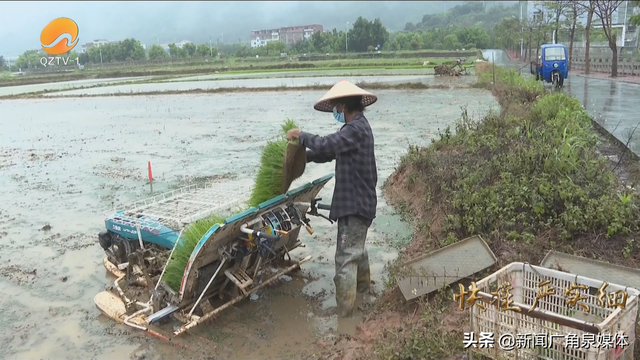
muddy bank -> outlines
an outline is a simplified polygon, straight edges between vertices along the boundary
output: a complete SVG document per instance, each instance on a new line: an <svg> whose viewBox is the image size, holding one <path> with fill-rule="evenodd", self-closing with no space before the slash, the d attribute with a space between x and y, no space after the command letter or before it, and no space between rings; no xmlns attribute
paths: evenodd
<svg viewBox="0 0 640 360"><path fill-rule="evenodd" d="M250 186L259 162L260 150L286 117L294 118L304 130L324 134L338 130L330 115L313 112L312 105L325 91L291 91L274 93L239 93L157 97L153 96L18 100L0 102L0 125L7 134L0 149L0 183L4 184L0 199L6 205L0 212L1 262L0 322L8 325L1 332L0 358L162 358L218 356L224 358L302 357L305 349L313 349L318 340L332 342L337 329L332 279L335 226L314 218L315 235L301 237L307 246L292 253L296 259L311 254L314 260L304 265L302 276L283 281L278 287L260 292L257 302L243 302L180 341L196 344L183 351L102 318L93 303L93 296L113 282L102 266L103 252L95 241L104 224L104 212L121 202L135 200L150 195L146 179L146 161L153 162L156 193L207 176L224 176L227 180ZM463 90L379 90L379 102L367 112L376 135L380 187L410 143L427 145L440 128L452 123L463 105L476 114L498 105L485 90L469 89ZM381 293L386 283L384 265L396 257L396 248L410 239L412 230L400 221L399 217L380 196L378 215L368 239L376 293ZM314 179L332 171L332 164L311 164L300 182ZM322 198L331 197L333 180L319 193Z"/></svg>

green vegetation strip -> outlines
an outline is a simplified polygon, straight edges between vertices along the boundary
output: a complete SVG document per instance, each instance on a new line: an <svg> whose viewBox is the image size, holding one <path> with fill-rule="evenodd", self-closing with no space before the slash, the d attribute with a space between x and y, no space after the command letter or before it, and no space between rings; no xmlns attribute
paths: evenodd
<svg viewBox="0 0 640 360"><path fill-rule="evenodd" d="M262 153L261 162L256 178L254 187L247 208L255 207L261 203L279 195L283 179L283 166L287 141L284 135L289 129L298 128L293 120L288 119L281 127L282 132L274 141L268 141ZM183 232L182 236L178 240L172 256L169 260L163 279L168 286L175 291L179 291L182 280L188 261L196 246L205 235L213 226L223 223L228 216L212 215L188 225Z"/></svg>
<svg viewBox="0 0 640 360"><path fill-rule="evenodd" d="M0 87L26 85L88 79L101 79L127 77L152 76L183 76L213 74L245 74L279 72L294 72L340 70L420 69L429 69L441 64L447 64L451 65L457 60L453 58L416 58L414 59L351 59L305 62L262 62L258 63L229 61L216 64L208 63L180 63L123 65L116 67L108 67L103 69L81 70L66 72L57 72L28 75L13 76L6 72L0 74ZM475 58L467 58L468 62L472 62Z"/></svg>
<svg viewBox="0 0 640 360"><path fill-rule="evenodd" d="M514 71L496 68L496 84L491 86L492 72L480 70L480 82L490 88L498 98L502 109L500 113L491 113L478 121L471 120L464 113L453 129L447 127L429 147L411 146L396 171L385 184L385 192L393 185L395 194L402 192L423 200L400 199L399 208L422 216L414 216L416 230L428 236L427 240L412 247L426 253L475 234L482 235L500 257L499 267L514 260L537 264L549 249L573 253L579 251L583 256L596 257L615 263L637 264L632 251L627 251L627 238L637 238L640 233L639 194L621 184L608 160L598 151L602 143L592 127L592 119L584 110L579 101L561 92L546 92L540 82L524 78ZM388 336L378 351L386 359L443 359L455 354L463 355L461 326L443 331L443 314L451 312L453 305L451 288L444 290L424 306L421 321L400 336ZM447 317L455 318L466 319L468 315L451 313Z"/></svg>

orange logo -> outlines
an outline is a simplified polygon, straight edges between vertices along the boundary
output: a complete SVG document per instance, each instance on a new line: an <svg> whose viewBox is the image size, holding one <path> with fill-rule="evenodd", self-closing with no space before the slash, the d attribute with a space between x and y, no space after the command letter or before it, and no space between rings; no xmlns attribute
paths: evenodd
<svg viewBox="0 0 640 360"><path fill-rule="evenodd" d="M46 25L42 31L40 38L42 49L50 55L62 55L72 50L77 45L79 29L75 21L68 18L57 18Z"/></svg>

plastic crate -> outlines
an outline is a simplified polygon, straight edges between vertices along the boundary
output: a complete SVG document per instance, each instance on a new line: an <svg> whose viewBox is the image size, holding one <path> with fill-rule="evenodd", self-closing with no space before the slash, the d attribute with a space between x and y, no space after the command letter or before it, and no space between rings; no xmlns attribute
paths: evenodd
<svg viewBox="0 0 640 360"><path fill-rule="evenodd" d="M544 320L527 315L526 309L521 311L499 310L496 305L478 301L470 310L472 331L477 339L482 332L494 334L495 343L493 347L471 347L472 351L497 360L525 359L550 360L633 360L639 291L636 289L610 283L605 290L610 293L621 290L628 294L625 308L602 306L598 299L599 289L604 282L597 280L547 268L516 262L505 267L476 283L481 293L490 294L497 291L500 285L507 282L511 285L512 305L524 305L528 308L533 306L542 282L549 280L548 286L554 286L555 295L549 295L538 300L535 310L540 310L548 320ZM582 343L586 332L564 325L560 325L557 321L568 318L577 319L579 323L595 325L600 334L625 334L628 345L623 347L605 348L601 346L588 348L582 347L566 346L567 337L578 337ZM501 334L543 334L560 336L549 341L547 346L533 346L529 344L507 352L498 345ZM573 284L588 286L588 290L581 290L582 294L588 298L579 301L590 308L588 313L577 304L573 307L568 304L565 297L565 288L571 288ZM478 304L484 305L485 310L481 309Z"/></svg>

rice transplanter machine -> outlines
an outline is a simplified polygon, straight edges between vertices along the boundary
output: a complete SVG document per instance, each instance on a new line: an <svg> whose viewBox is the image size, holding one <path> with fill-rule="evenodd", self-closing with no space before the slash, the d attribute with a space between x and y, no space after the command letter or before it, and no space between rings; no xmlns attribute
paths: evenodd
<svg viewBox="0 0 640 360"><path fill-rule="evenodd" d="M185 244L179 240L187 225L212 214L218 214L238 204L246 190L234 190L227 185L216 183L205 186L193 185L137 202L107 215L105 221L106 229L99 234L99 242L106 254L104 264L107 270L117 277L111 290L100 292L94 298L97 307L106 315L113 319L161 338L169 339L152 328L173 318L181 323L172 333L177 336L205 321L271 283L283 275L300 268L311 256L295 261L290 258L290 251L303 245L298 238L301 228L313 234L308 215L319 216L331 221L317 210L329 210L331 206L318 203L317 194L334 175L329 174L232 216L211 227L195 246L188 259L179 285L170 286L163 276L176 248Z"/></svg>

